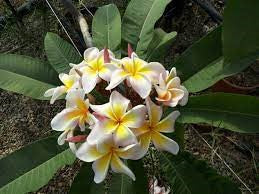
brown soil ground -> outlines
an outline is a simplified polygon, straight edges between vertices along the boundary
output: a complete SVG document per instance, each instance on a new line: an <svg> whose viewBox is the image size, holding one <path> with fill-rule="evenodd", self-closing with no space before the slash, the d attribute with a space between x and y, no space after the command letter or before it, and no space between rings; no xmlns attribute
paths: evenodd
<svg viewBox="0 0 259 194"><path fill-rule="evenodd" d="M192 127L194 127L198 132L228 164L253 192L259 192L258 184L258 162L259 158L258 141L258 136L239 134L224 130L195 125L196 126L186 126L185 139L185 143L186 150L190 151L198 158L204 159L221 174L229 177L238 184L243 192L247 194L247 191L237 178L231 173L222 160L218 158L199 136ZM52 105L46 102L35 100L10 92L0 90L0 158L34 141L47 136L52 133L50 126L50 121L64 106L64 102L59 102ZM40 6L34 9L30 15L25 16L23 20L26 29L22 30L14 23L7 24L0 33L0 53L13 53L22 54L45 59L43 44L44 37L47 31L55 32L66 38L64 33L57 21L48 8ZM170 63L189 46L216 26L209 16L198 6L190 0L186 0L184 7L177 17L173 17L170 21L171 26L169 30L173 30L178 32L178 36L173 46L169 57L165 58L163 63ZM46 186L34 193L68 193L71 184L81 164L77 161L74 165L65 167L59 170ZM247 74L237 82L250 84L259 83L258 72L257 73L249 68L238 76ZM123 9L125 1L105 1L91 0L86 6L98 6L112 2L118 4ZM219 0L211 0L221 14L223 10L223 3ZM4 1L0 1L0 14L2 15L10 12L3 2ZM56 0L52 0L56 7L63 13L64 11ZM26 0L15 0L17 6L21 5ZM162 18L161 25L163 28L163 20ZM239 79L237 75L234 79Z"/></svg>

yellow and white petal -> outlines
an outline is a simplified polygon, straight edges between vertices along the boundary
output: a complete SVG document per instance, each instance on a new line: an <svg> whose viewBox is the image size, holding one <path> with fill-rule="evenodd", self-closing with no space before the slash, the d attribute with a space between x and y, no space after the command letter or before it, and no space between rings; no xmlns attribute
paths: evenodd
<svg viewBox="0 0 259 194"><path fill-rule="evenodd" d="M116 120L116 118L113 112L113 110L110 102L102 105L91 105L90 103L90 108L99 115L104 116L111 119Z"/></svg>
<svg viewBox="0 0 259 194"><path fill-rule="evenodd" d="M100 122L96 123L96 124L92 130L91 131L87 138L87 141L91 144L95 144L100 140L101 140L106 137L106 135L112 134L117 129L118 125L117 123L110 119L106 119L105 121Z"/></svg>
<svg viewBox="0 0 259 194"><path fill-rule="evenodd" d="M72 153L76 154L77 148L75 143L71 142L69 142L69 146L72 152ZM67 135L67 139L74 137L73 132L75 131L73 130L69 130L68 134Z"/></svg>
<svg viewBox="0 0 259 194"><path fill-rule="evenodd" d="M67 135L70 130L66 130L59 136L57 141L58 145L64 145L66 138L67 140Z"/></svg>
<svg viewBox="0 0 259 194"><path fill-rule="evenodd" d="M76 152L76 157L83 161L87 162L91 162L96 160L99 159L105 155L101 153L97 150L95 145L91 145L87 142L86 142L82 144L81 145Z"/></svg>
<svg viewBox="0 0 259 194"><path fill-rule="evenodd" d="M157 62L149 62L151 63L147 64L140 69L139 72L143 74L148 77L151 81L153 83L157 84L159 79L159 75L163 73L164 71L165 73L165 69L162 64L161 64Z"/></svg>
<svg viewBox="0 0 259 194"><path fill-rule="evenodd" d="M150 80L144 76L140 74L137 74L134 76L129 77L130 81L130 83L132 87L140 96L140 97L144 99L150 94L152 85Z"/></svg>
<svg viewBox="0 0 259 194"><path fill-rule="evenodd" d="M112 110L114 114L117 119L117 120L122 118L126 111L129 105L130 101L131 100L129 100L123 96L118 92L117 91L113 91L110 97L110 101L112 108Z"/></svg>
<svg viewBox="0 0 259 194"><path fill-rule="evenodd" d="M137 141L136 137L131 130L127 127L121 124L120 126L119 124L119 126L114 133L114 142L117 147L120 146L128 146L128 145L137 143Z"/></svg>
<svg viewBox="0 0 259 194"><path fill-rule="evenodd" d="M98 81L98 74L89 67L86 67L82 68L83 73L82 80L83 90L84 88L85 93L90 93L95 87Z"/></svg>
<svg viewBox="0 0 259 194"><path fill-rule="evenodd" d="M66 98L66 108L72 108L76 107L81 108L87 108L88 110L88 107L86 107L87 103L86 105L84 101L85 93L83 89L73 89L71 90L67 93L65 100Z"/></svg>
<svg viewBox="0 0 259 194"><path fill-rule="evenodd" d="M177 102L183 98L184 96L184 91L180 89L174 88L173 89L169 89L170 94L171 92L171 97L172 101L177 101Z"/></svg>
<svg viewBox="0 0 259 194"><path fill-rule="evenodd" d="M99 49L95 47L93 47L86 49L84 52L84 60L87 62L91 61L97 58L99 53Z"/></svg>
<svg viewBox="0 0 259 194"><path fill-rule="evenodd" d="M97 160L92 164L92 168L93 168L95 174L94 179L95 182L98 183L102 182L105 178L107 174L109 167L111 158L111 154L108 154L106 155L101 158Z"/></svg>
<svg viewBox="0 0 259 194"><path fill-rule="evenodd" d="M50 97L54 94L54 90L57 88L50 88L52 89L48 89L44 94L44 97Z"/></svg>
<svg viewBox="0 0 259 194"><path fill-rule="evenodd" d="M175 77L173 78L167 83L167 87L168 89L179 88L180 86L180 84L181 82L179 77Z"/></svg>
<svg viewBox="0 0 259 194"><path fill-rule="evenodd" d="M59 74L59 78L66 87L68 89L70 89L75 83L78 79L77 75L69 75L64 73L60 73L62 74Z"/></svg>
<svg viewBox="0 0 259 194"><path fill-rule="evenodd" d="M149 117L150 124L151 126L155 126L160 120L162 116L163 110L162 112L162 107L157 105L156 104L152 102L152 101L149 97L144 101L146 101L147 109Z"/></svg>
<svg viewBox="0 0 259 194"><path fill-rule="evenodd" d="M105 134L97 141L96 142L96 147L98 151L99 152L103 154L107 154L107 153L111 152L112 148L114 147L113 134Z"/></svg>
<svg viewBox="0 0 259 194"><path fill-rule="evenodd" d="M145 121L142 126L134 129L132 129L132 131L135 135L136 136L138 137L139 136L150 131L150 122L149 121Z"/></svg>
<svg viewBox="0 0 259 194"><path fill-rule="evenodd" d="M138 143L136 144L132 144L122 148L118 148L114 150L116 153L118 157L125 159L129 159L136 160L140 158L139 155L140 144Z"/></svg>
<svg viewBox="0 0 259 194"><path fill-rule="evenodd" d="M133 173L120 159L116 154L113 154L111 160L111 166L112 170L116 173L122 173L128 175L130 177L134 180L136 179L135 175Z"/></svg>
<svg viewBox="0 0 259 194"><path fill-rule="evenodd" d="M183 97L179 102L180 105L183 106L187 104L188 100L189 93L187 89L183 86L180 86L180 90L181 88L184 92L184 96Z"/></svg>
<svg viewBox="0 0 259 194"><path fill-rule="evenodd" d="M109 85L106 88L106 90L110 90L116 87L117 86L126 79L129 75L129 74L122 69L119 69L117 70L113 73L112 74Z"/></svg>
<svg viewBox="0 0 259 194"><path fill-rule="evenodd" d="M173 140L165 136L158 132L153 132L151 135L152 141L155 146L158 150L162 150L167 151L173 154L177 154L179 150L179 145Z"/></svg>
<svg viewBox="0 0 259 194"><path fill-rule="evenodd" d="M180 112L178 111L174 111L171 113L165 118L161 121L155 126L154 127L155 130L159 132L169 133L174 131L175 120L180 116Z"/></svg>
<svg viewBox="0 0 259 194"><path fill-rule="evenodd" d="M78 124L79 119L82 114L82 112L75 108L68 108L66 109L65 109L59 113L52 119L51 124L52 129L58 131L63 131L67 129L74 129Z"/></svg>
<svg viewBox="0 0 259 194"><path fill-rule="evenodd" d="M168 93L167 89L163 87L163 88L159 86L155 85L154 86L159 98L164 98L167 94Z"/></svg>
<svg viewBox="0 0 259 194"><path fill-rule="evenodd" d="M119 68L114 65L115 64L110 63L106 63L100 70L99 68L99 73L98 71L99 77L100 77L104 80L108 82L110 81L112 73Z"/></svg>
<svg viewBox="0 0 259 194"><path fill-rule="evenodd" d="M124 126L126 126L130 128L137 128L142 126L145 121L147 109L146 108L144 105L137 105L126 113L122 118L122 122Z"/></svg>

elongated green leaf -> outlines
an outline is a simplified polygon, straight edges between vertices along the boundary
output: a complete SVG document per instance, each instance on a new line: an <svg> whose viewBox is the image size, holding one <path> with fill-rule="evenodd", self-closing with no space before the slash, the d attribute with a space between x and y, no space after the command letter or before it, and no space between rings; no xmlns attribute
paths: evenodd
<svg viewBox="0 0 259 194"><path fill-rule="evenodd" d="M223 42L223 50L225 61L225 65L231 64L234 66L240 66L239 61L254 55L253 59L259 56L259 36L258 38L259 30L259 14L258 10L259 6L259 0L250 0L248 4L246 0L229 0L225 9L224 9L223 32L222 30Z"/></svg>
<svg viewBox="0 0 259 194"><path fill-rule="evenodd" d="M73 63L77 64L77 63L81 62L82 59L78 53L74 48L74 47L60 37L56 34L49 32L48 32L45 38L44 43L45 49L47 56L48 59L50 63L53 67L58 73L66 73L69 71L70 67L69 68L69 63Z"/></svg>
<svg viewBox="0 0 259 194"><path fill-rule="evenodd" d="M162 15L166 6L171 0L131 0L125 12L122 22L122 38L124 42L131 44L136 51L139 56L144 56L149 45L152 39L154 31L154 26L156 22Z"/></svg>
<svg viewBox="0 0 259 194"><path fill-rule="evenodd" d="M108 48L115 53L117 57L120 57L121 53L120 54L121 34L121 20L120 13L118 9L115 4L109 4L111 5L106 5L98 9L95 14L93 20L92 27L93 35L93 39L94 45L100 49L107 48Z"/></svg>
<svg viewBox="0 0 259 194"><path fill-rule="evenodd" d="M217 28L195 43L182 54L173 65L177 68L177 72L181 78L181 80L185 81L186 80L200 71L208 65L222 56L221 32L221 27L217 27ZM196 85L196 82L192 84ZM197 85L199 84L198 82Z"/></svg>
<svg viewBox="0 0 259 194"><path fill-rule="evenodd" d="M69 194L103 194L105 193L104 184L96 184L94 181L94 173L92 169L92 164L90 163L84 163L81 168L80 171L74 180L70 190Z"/></svg>
<svg viewBox="0 0 259 194"><path fill-rule="evenodd" d="M169 33L164 32L161 28L157 28L159 29L155 29L153 38L149 46L148 47L147 53L145 59L146 57L147 61L158 61L162 58L168 53L168 49L171 45L175 38L177 34L177 32L173 32Z"/></svg>
<svg viewBox="0 0 259 194"><path fill-rule="evenodd" d="M134 181L129 177L127 175L121 174L114 174L112 175L111 184L109 188L108 194L148 194L148 183L146 175L144 170L143 165L141 160L137 160L139 161L127 161L129 167L135 175L136 177L136 181Z"/></svg>
<svg viewBox="0 0 259 194"><path fill-rule="evenodd" d="M50 88L55 87L55 85L59 84L58 76L56 72L52 68L49 64L40 61L40 60L25 56L18 55L12 54L0 54L0 88L18 93L37 99L47 99L42 96L46 90Z"/></svg>
<svg viewBox="0 0 259 194"><path fill-rule="evenodd" d="M211 168L203 161L197 160L188 153L186 152L180 153L176 156L168 153L159 152L159 156L162 169L163 169L169 183L170 183L173 193L178 194L222 194L231 194L229 193L237 194L241 194L241 193L237 186L229 180L222 176L217 174L215 170Z"/></svg>
<svg viewBox="0 0 259 194"><path fill-rule="evenodd" d="M218 58L214 61L192 76L184 82L183 83L183 84L187 89L190 92L195 93L193 92L198 92L211 86L221 79L225 77L225 75L223 74L219 74L219 73L223 68L224 61L223 57L219 57L221 58Z"/></svg>
<svg viewBox="0 0 259 194"><path fill-rule="evenodd" d="M259 108L259 100L257 97L251 96L233 94L223 93L213 93L215 94L210 94L195 96L190 97L187 105L179 108L181 113L180 118L176 121L183 123L206 123L214 126L228 129L234 131L242 133L259 133Z"/></svg>
<svg viewBox="0 0 259 194"><path fill-rule="evenodd" d="M35 191L44 185L49 181L59 168L67 164L71 164L75 159L74 154L71 153L70 149L65 148L67 147L57 145L57 137L53 136L33 143L15 152L0 160L0 193L16 194L18 193L20 194Z"/></svg>

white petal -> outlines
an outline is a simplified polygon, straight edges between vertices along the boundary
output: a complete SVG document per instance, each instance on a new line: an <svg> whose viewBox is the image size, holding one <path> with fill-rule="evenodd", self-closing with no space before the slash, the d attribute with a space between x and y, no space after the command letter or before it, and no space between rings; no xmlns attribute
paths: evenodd
<svg viewBox="0 0 259 194"><path fill-rule="evenodd" d="M78 158L83 161L87 162L91 162L96 160L104 156L101 152L100 154L96 148L96 145L91 145L87 142L86 142L84 143L80 146L76 152L76 154L77 158Z"/></svg>
<svg viewBox="0 0 259 194"><path fill-rule="evenodd" d="M180 84L181 82L179 77L175 77L173 78L168 82L167 87L168 89L179 88L180 86Z"/></svg>
<svg viewBox="0 0 259 194"><path fill-rule="evenodd" d="M84 90L80 89L76 90L78 89L73 89L71 90L70 90L66 96L66 107L68 108L72 108L77 107L78 103L78 101L84 101L85 94Z"/></svg>
<svg viewBox="0 0 259 194"><path fill-rule="evenodd" d="M105 103L107 104L99 105L91 105L90 103L90 107L92 110L100 115L104 116L108 118L113 119L115 120L116 118L113 112L112 108L111 103Z"/></svg>
<svg viewBox="0 0 259 194"><path fill-rule="evenodd" d="M66 93L66 87L64 86L58 86L60 87L56 87L53 92L53 94L50 101L50 104L52 104L61 96Z"/></svg>
<svg viewBox="0 0 259 194"><path fill-rule="evenodd" d="M181 88L184 92L184 96L183 97L179 102L179 103L181 106L185 106L186 105L188 101L189 93L187 89L183 86L180 86L180 90Z"/></svg>
<svg viewBox="0 0 259 194"><path fill-rule="evenodd" d="M93 47L86 49L84 52L84 60L88 62L93 60L97 58L99 53L99 49L95 47Z"/></svg>
<svg viewBox="0 0 259 194"><path fill-rule="evenodd" d="M122 119L122 124L130 128L136 128L140 127L144 124L147 110L145 106L143 105L138 105L136 106L126 113Z"/></svg>
<svg viewBox="0 0 259 194"><path fill-rule="evenodd" d="M51 126L53 129L54 130L58 131L62 131L70 129L74 129L77 125L79 120L79 115L77 111L78 111L78 109L72 108L67 108L69 109L65 109L59 113L53 118L51 122Z"/></svg>
<svg viewBox="0 0 259 194"><path fill-rule="evenodd" d="M111 77L113 72L119 68L115 65L111 63L106 63L104 68L103 69L99 71L99 76L104 80L108 82L110 81Z"/></svg>
<svg viewBox="0 0 259 194"><path fill-rule="evenodd" d="M150 63L141 68L141 69L138 71L142 73L150 79L152 83L158 83L159 77L159 75L166 71L162 64L161 64L157 62L150 62Z"/></svg>
<svg viewBox="0 0 259 194"><path fill-rule="evenodd" d="M111 161L111 167L114 172L118 173L122 173L127 175L133 179L134 180L136 179L135 175L133 173L119 158L116 154L113 154Z"/></svg>
<svg viewBox="0 0 259 194"><path fill-rule="evenodd" d="M140 96L141 97L144 99L145 98L150 94L151 90L151 85L152 87L151 81L146 78L145 76L141 75L134 75L136 76L131 76L130 79L130 83L132 87Z"/></svg>
<svg viewBox="0 0 259 194"><path fill-rule="evenodd" d="M52 89L48 89L44 94L44 97L49 97L53 95L54 91L56 88L50 88Z"/></svg>
<svg viewBox="0 0 259 194"><path fill-rule="evenodd" d="M161 121L155 126L155 130L159 132L169 133L174 131L175 120L180 116L180 112L178 111L174 111L171 113L165 118Z"/></svg>
<svg viewBox="0 0 259 194"><path fill-rule="evenodd" d="M152 102L152 101L149 97L145 99L147 107L149 118L149 119L151 126L153 126L159 122L162 116L163 110L162 112L162 108L161 106L157 106L156 104Z"/></svg>
<svg viewBox="0 0 259 194"><path fill-rule="evenodd" d="M113 74L112 72L110 83L106 88L106 90L110 90L116 87L117 86L126 79L129 75L130 74L126 73L123 69L120 69L116 70Z"/></svg>
<svg viewBox="0 0 259 194"><path fill-rule="evenodd" d="M176 69L174 66L170 71L170 72L167 78L167 81L172 79L173 78L177 76Z"/></svg>
<svg viewBox="0 0 259 194"><path fill-rule="evenodd" d="M66 139L67 139L67 135L69 131L70 130L65 130L58 138L57 143L58 141L58 145L63 145L64 144Z"/></svg>
<svg viewBox="0 0 259 194"><path fill-rule="evenodd" d="M128 127L121 125L116 129L116 131L114 133L114 141L116 146L127 146L131 144L135 144L137 143L137 139L135 135L133 133Z"/></svg>
<svg viewBox="0 0 259 194"><path fill-rule="evenodd" d="M94 180L97 184L98 183L102 182L105 178L107 174L109 167L111 158L111 154L108 154L99 159L94 162L92 166L93 169L95 174Z"/></svg>
<svg viewBox="0 0 259 194"><path fill-rule="evenodd" d="M83 70L82 82L83 88L85 92L86 93L90 93L95 87L98 81L98 74L92 70L92 69L88 67L85 67L81 70Z"/></svg>
<svg viewBox="0 0 259 194"><path fill-rule="evenodd" d="M153 134L152 132L152 141L157 149L160 150L161 150L167 151L173 154L177 154L179 150L179 145L173 140L165 136L158 132L154 132Z"/></svg>
<svg viewBox="0 0 259 194"><path fill-rule="evenodd" d="M76 154L77 148L75 144L76 143L70 142L69 141L69 146L72 152L72 153ZM69 130L68 135L67 133L67 138L70 138L74 136L73 134L74 130Z"/></svg>

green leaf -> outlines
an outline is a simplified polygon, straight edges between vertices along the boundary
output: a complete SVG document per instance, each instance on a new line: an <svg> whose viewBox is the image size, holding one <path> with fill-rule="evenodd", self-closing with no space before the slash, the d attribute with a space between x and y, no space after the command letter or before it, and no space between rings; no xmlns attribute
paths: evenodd
<svg viewBox="0 0 259 194"><path fill-rule="evenodd" d="M214 126L228 129L234 131L242 133L259 133L258 125L259 127L259 100L257 97L251 96L233 94L223 93L214 93L212 94L208 94L197 96L191 96L187 105L179 108L181 115L177 121L183 123L206 123Z"/></svg>
<svg viewBox="0 0 259 194"><path fill-rule="evenodd" d="M217 28L195 43L185 51L179 56L173 66L176 67L178 75L180 76L182 81L184 81L193 76L204 68L208 65L212 63L219 58L222 57L221 31L221 27L217 27ZM192 84L196 85L199 85L199 82L195 82Z"/></svg>
<svg viewBox="0 0 259 194"><path fill-rule="evenodd" d="M170 138L176 141L180 147L180 149L184 149L184 135L185 129L183 124L178 122L176 122L175 125L175 131L173 133L169 133L163 134Z"/></svg>
<svg viewBox="0 0 259 194"><path fill-rule="evenodd" d="M111 184L109 188L108 194L148 194L148 183L146 174L144 170L143 165L141 160L133 161L128 160L127 162L128 166L136 176L136 180L134 181L129 177L127 175L121 174L114 174L112 175Z"/></svg>
<svg viewBox="0 0 259 194"><path fill-rule="evenodd" d="M78 174L75 178L71 187L69 194L103 194L105 193L104 184L96 184L94 181L94 173L92 169L92 163L84 163L81 168Z"/></svg>
<svg viewBox="0 0 259 194"><path fill-rule="evenodd" d="M148 47L153 37L154 31L154 27L156 22L162 15L167 5L171 0L131 0L126 9L122 22L122 38L125 43L130 43L134 49L136 49L137 54L141 57L145 56Z"/></svg>
<svg viewBox="0 0 259 194"><path fill-rule="evenodd" d="M251 0L247 4L245 0L229 0L225 9L224 9L223 32L222 30L223 42L223 50L225 61L225 65L232 64L232 66L240 66L239 61L252 56L252 60L256 59L259 55L259 36L258 38L259 30L259 14L258 10L259 6L259 0Z"/></svg>
<svg viewBox="0 0 259 194"><path fill-rule="evenodd" d="M158 29L155 29L153 38L151 42L148 47L146 57L147 61L158 61L162 58L168 53L168 49L169 49L177 34L177 32L173 32L169 33L164 32L161 28L156 28Z"/></svg>
<svg viewBox="0 0 259 194"><path fill-rule="evenodd" d="M57 136L53 136L48 138L35 142L5 157L0 160L0 193L4 193L13 194L19 193L20 194L35 191L46 184L52 177L58 169L65 165L74 163L75 158L73 153L68 149L66 147L57 145Z"/></svg>
<svg viewBox="0 0 259 194"><path fill-rule="evenodd" d="M121 34L121 20L120 13L118 9L115 4L110 4L99 8L96 12L93 19L92 27L93 35L93 39L94 45L100 49L102 49L106 47L108 48L116 54L116 57L120 57L121 53L120 54Z"/></svg>
<svg viewBox="0 0 259 194"><path fill-rule="evenodd" d="M48 32L45 38L44 43L45 49L47 56L48 59L50 63L53 67L58 73L67 73L70 69L69 63L73 63L77 64L81 62L82 58L72 45L71 45L56 34L49 32Z"/></svg>
<svg viewBox="0 0 259 194"><path fill-rule="evenodd" d="M0 54L0 88L18 93L37 99L48 99L43 97L43 95L46 90L56 86L59 82L57 73L54 71L50 65L37 59L25 56L18 55L12 54Z"/></svg>
<svg viewBox="0 0 259 194"><path fill-rule="evenodd" d="M208 166L205 162L200 160L196 160L192 155L186 152L179 153L175 156L168 153L160 152L158 153L159 157L161 166L173 191L173 193L178 194L223 194L231 194L229 193L237 194L241 194L241 193L237 186L225 177L218 175L216 171Z"/></svg>

